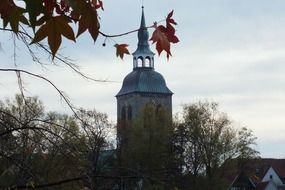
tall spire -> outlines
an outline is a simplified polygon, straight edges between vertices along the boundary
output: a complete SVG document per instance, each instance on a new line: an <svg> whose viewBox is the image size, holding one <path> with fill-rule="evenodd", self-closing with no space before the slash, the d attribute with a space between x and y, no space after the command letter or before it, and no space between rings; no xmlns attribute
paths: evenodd
<svg viewBox="0 0 285 190"><path fill-rule="evenodd" d="M146 28L145 20L144 11L144 6L142 6L142 10L141 23L140 28Z"/></svg>
<svg viewBox="0 0 285 190"><path fill-rule="evenodd" d="M138 38L139 42L138 45L143 45L148 46L148 41L149 35L148 31L146 27L145 20L144 11L144 7L142 7L142 11L141 22L140 28L138 32Z"/></svg>
<svg viewBox="0 0 285 190"><path fill-rule="evenodd" d="M149 35L148 30L146 26L145 19L144 11L144 7L142 5L142 9L141 22L140 27L138 31L138 45L136 50L133 54L134 58L134 68L141 67L150 67L153 68L153 59L154 53L150 50L148 41L149 39ZM142 65L140 66L138 63L138 59L141 59L142 63ZM146 59L147 59L149 64L146 64Z"/></svg>

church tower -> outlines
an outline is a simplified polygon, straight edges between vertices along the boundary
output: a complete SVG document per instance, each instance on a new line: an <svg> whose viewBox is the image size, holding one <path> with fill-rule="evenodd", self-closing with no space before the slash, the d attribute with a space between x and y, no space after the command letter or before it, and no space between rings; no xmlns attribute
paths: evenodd
<svg viewBox="0 0 285 190"><path fill-rule="evenodd" d="M132 120L136 119L139 115L142 109L148 104L152 104L158 108L163 107L172 117L172 92L168 88L165 81L164 77L159 73L155 71L154 66L154 53L150 49L148 41L149 39L149 34L145 22L144 10L142 7L142 11L141 22L140 27L138 31L138 45L136 50L133 54L133 71L131 72L124 78L122 86L120 90L116 96L117 100L117 112L118 132L118 136L122 135L121 130L127 127L127 123Z"/></svg>

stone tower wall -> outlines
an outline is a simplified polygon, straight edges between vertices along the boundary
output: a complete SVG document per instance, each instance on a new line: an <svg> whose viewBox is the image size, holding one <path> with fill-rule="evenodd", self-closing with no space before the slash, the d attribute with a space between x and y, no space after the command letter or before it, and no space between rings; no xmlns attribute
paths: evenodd
<svg viewBox="0 0 285 190"><path fill-rule="evenodd" d="M118 97L117 98L117 116L118 122L124 119L123 117L122 119L122 113L123 107L125 107L126 115L126 120L128 120L128 109L130 105L132 113L132 118L130 119L136 119L139 115L141 111L141 109L145 107L146 104L152 104L156 106L161 106L165 108L170 114L172 117L172 94L166 94L146 93L130 93L132 94L128 94Z"/></svg>

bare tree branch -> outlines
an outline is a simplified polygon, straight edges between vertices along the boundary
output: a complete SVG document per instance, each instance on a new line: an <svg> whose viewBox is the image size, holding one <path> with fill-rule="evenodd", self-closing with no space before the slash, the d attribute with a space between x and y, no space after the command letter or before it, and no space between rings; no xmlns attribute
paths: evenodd
<svg viewBox="0 0 285 190"><path fill-rule="evenodd" d="M88 80L90 80L96 82L116 82L114 81L105 80L95 79L90 77L83 73L79 70L78 66L73 63L69 61L68 57L65 57L59 54L57 55L55 55L55 59L63 63L76 73L80 75L82 77ZM27 48L34 61L38 63L43 64L39 59L34 53L30 46L29 42L27 41L26 37L29 38L30 42L33 39L24 28L25 27L19 26L21 27L23 31L19 31L18 34L18 36L25 45ZM35 43L36 47L37 46L46 52L50 55L52 54L50 50L44 45L41 43ZM10 29L4 28L0 28L0 30L5 31L14 32Z"/></svg>
<svg viewBox="0 0 285 190"><path fill-rule="evenodd" d="M35 74L31 72L25 70L19 69L4 69L0 68L0 72L16 72L16 73L18 77L18 73L24 73L31 76L35 77L47 82L50 85L57 91L60 96L65 102L72 111L77 118L77 114L75 110L74 111L74 107L67 97L64 92L59 89L55 84L45 77L41 76L42 75Z"/></svg>

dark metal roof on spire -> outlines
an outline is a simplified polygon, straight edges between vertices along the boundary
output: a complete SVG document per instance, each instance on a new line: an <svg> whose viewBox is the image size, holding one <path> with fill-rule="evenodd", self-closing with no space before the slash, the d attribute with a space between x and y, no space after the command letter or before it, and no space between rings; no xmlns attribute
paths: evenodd
<svg viewBox="0 0 285 190"><path fill-rule="evenodd" d="M142 7L142 11L141 22L140 27L138 31L138 46L136 50L133 54L133 55L137 55L141 54L144 55L148 54L153 55L155 54L150 50L148 40L149 38L149 34L146 26L144 12L144 7Z"/></svg>
<svg viewBox="0 0 285 190"><path fill-rule="evenodd" d="M174 94L168 89L164 77L158 72L154 71L153 64L153 59L154 53L150 50L148 41L149 35L146 25L145 21L144 10L142 6L141 26L138 31L138 45L137 50L133 53L134 59L134 68L132 72L127 75L124 79L122 87L118 94L115 96L117 97L128 94L134 93L138 93L157 94L170 95ZM142 61L142 65L138 66L138 61ZM151 64L147 66L147 61Z"/></svg>
<svg viewBox="0 0 285 190"><path fill-rule="evenodd" d="M164 77L159 73L149 68L141 68L133 71L126 76L123 82L122 88L116 96L116 97L132 93L146 93L165 94L171 95L173 94L168 88L165 81Z"/></svg>
<svg viewBox="0 0 285 190"><path fill-rule="evenodd" d="M144 8L142 5L142 12L141 23L140 28L146 28L145 19L144 12Z"/></svg>

